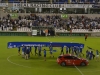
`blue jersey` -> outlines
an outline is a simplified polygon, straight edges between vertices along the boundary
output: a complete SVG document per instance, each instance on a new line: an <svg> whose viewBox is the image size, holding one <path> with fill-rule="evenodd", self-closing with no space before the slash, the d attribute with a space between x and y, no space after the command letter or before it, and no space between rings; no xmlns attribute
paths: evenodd
<svg viewBox="0 0 100 75"><path fill-rule="evenodd" d="M91 58L93 55L93 53L91 52L89 52Z"/></svg>
<svg viewBox="0 0 100 75"><path fill-rule="evenodd" d="M44 55L46 55L46 50L44 50Z"/></svg>
<svg viewBox="0 0 100 75"><path fill-rule="evenodd" d="M82 53L82 48L80 48L80 52Z"/></svg>
<svg viewBox="0 0 100 75"><path fill-rule="evenodd" d="M25 47L24 48L23 46L22 51L25 52Z"/></svg>
<svg viewBox="0 0 100 75"><path fill-rule="evenodd" d="M26 54L29 54L30 53L30 49L28 49L30 48L26 49Z"/></svg>

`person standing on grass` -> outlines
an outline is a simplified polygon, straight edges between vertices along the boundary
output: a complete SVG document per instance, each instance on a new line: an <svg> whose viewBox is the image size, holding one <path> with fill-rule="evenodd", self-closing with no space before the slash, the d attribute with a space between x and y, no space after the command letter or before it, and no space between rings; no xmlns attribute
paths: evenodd
<svg viewBox="0 0 100 75"><path fill-rule="evenodd" d="M46 50L44 48L44 61L46 61Z"/></svg>
<svg viewBox="0 0 100 75"><path fill-rule="evenodd" d="M80 54L84 56L83 52L82 51L82 47L80 47Z"/></svg>
<svg viewBox="0 0 100 75"><path fill-rule="evenodd" d="M42 48L40 44L38 47L38 52L39 56L41 56L41 52Z"/></svg>
<svg viewBox="0 0 100 75"><path fill-rule="evenodd" d="M79 57L79 47L76 47L76 53L77 55L75 56Z"/></svg>
<svg viewBox="0 0 100 75"><path fill-rule="evenodd" d="M25 53L25 58L26 60L29 59L29 55L30 51L29 47L27 47Z"/></svg>
<svg viewBox="0 0 100 75"><path fill-rule="evenodd" d="M33 47L35 48L35 57L38 53L37 52L37 46Z"/></svg>
<svg viewBox="0 0 100 75"><path fill-rule="evenodd" d="M54 59L53 52L53 48L50 44L49 50L50 48L50 57L53 57Z"/></svg>
<svg viewBox="0 0 100 75"><path fill-rule="evenodd" d="M85 34L85 42L87 40L88 34Z"/></svg>
<svg viewBox="0 0 100 75"><path fill-rule="evenodd" d="M32 47L30 45L29 50L30 51L29 56L30 58L30 53L33 55L32 52Z"/></svg>
<svg viewBox="0 0 100 75"><path fill-rule="evenodd" d="M25 57L25 51L26 49L24 45L22 48L22 57Z"/></svg>
<svg viewBox="0 0 100 75"><path fill-rule="evenodd" d="M71 47L69 47L69 55L71 51Z"/></svg>
<svg viewBox="0 0 100 75"><path fill-rule="evenodd" d="M99 52L100 51L96 50L96 61L99 61Z"/></svg>
<svg viewBox="0 0 100 75"><path fill-rule="evenodd" d="M21 55L20 50L21 49L19 45L18 47L18 54Z"/></svg>
<svg viewBox="0 0 100 75"><path fill-rule="evenodd" d="M93 56L93 52L91 51L90 50L89 59L90 60L92 60Z"/></svg>
<svg viewBox="0 0 100 75"><path fill-rule="evenodd" d="M62 55L63 54L64 56L63 46L62 48L61 46L61 51L60 55Z"/></svg>
<svg viewBox="0 0 100 75"><path fill-rule="evenodd" d="M76 56L77 54L76 50L77 51L76 46L74 46L74 47L74 52Z"/></svg>
<svg viewBox="0 0 100 75"><path fill-rule="evenodd" d="M72 47L72 51L71 54L74 55L74 47Z"/></svg>
<svg viewBox="0 0 100 75"><path fill-rule="evenodd" d="M66 54L68 54L69 49L66 45Z"/></svg>
<svg viewBox="0 0 100 75"><path fill-rule="evenodd" d="M87 49L86 54L86 58L89 59L89 53L90 53Z"/></svg>

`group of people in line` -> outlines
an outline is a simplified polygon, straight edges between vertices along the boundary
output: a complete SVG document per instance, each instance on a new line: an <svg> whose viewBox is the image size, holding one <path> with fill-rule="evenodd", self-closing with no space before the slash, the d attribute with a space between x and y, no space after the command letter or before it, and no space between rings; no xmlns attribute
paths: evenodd
<svg viewBox="0 0 100 75"><path fill-rule="evenodd" d="M86 50L86 58L90 60L94 59L96 56L96 61L99 61L99 51L98 50L94 50L97 52L95 54L94 52L91 48L90 50Z"/></svg>
<svg viewBox="0 0 100 75"><path fill-rule="evenodd" d="M61 51L60 55L64 55L64 53L65 52L65 54L69 54L76 55L78 57L83 58L81 57L85 55L82 53L82 47L75 46L73 47L74 46L70 47L64 46L66 47L63 47L61 47ZM32 51L32 47L30 46L22 46L22 57L25 57L26 60L29 59L31 53L33 55ZM92 49L88 50L86 50L86 57L89 61L90 60L94 59L95 55L96 57L96 60L99 61L99 52L100 51L96 50L96 55L95 54L94 54ZM35 49L35 57L36 55L41 56L42 51L43 51L44 59L46 62L46 55L47 55L46 51L49 51L45 49L43 50L42 50L42 46L36 46L34 47ZM53 48L51 44L49 47L50 55L50 57L54 57L53 52ZM20 56L21 54L20 52L21 48L21 47L18 47L18 52ZM65 51L64 50L64 48L65 48Z"/></svg>
<svg viewBox="0 0 100 75"><path fill-rule="evenodd" d="M32 51L32 47L30 46L22 46L22 58L23 56L26 60L29 59L31 53L33 55ZM46 60L46 53L47 55L46 51L48 51L46 49L42 50L42 46L37 46L33 47L35 48L35 57L36 55L41 56L41 52L43 51L44 57L45 62ZM50 44L49 49L50 53L50 57L54 57L53 54L53 48ZM21 55L20 50L21 52L21 47L19 45L18 50L19 55Z"/></svg>

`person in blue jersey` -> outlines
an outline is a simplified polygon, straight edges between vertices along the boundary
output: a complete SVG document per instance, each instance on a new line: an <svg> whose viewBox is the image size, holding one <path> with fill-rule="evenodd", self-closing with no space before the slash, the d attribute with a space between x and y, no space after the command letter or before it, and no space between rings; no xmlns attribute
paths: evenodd
<svg viewBox="0 0 100 75"><path fill-rule="evenodd" d="M29 50L30 51L29 56L30 58L30 53L33 55L32 52L32 47L30 45Z"/></svg>
<svg viewBox="0 0 100 75"><path fill-rule="evenodd" d="M89 59L89 55L90 53L87 49L86 54L86 58Z"/></svg>
<svg viewBox="0 0 100 75"><path fill-rule="evenodd" d="M79 54L80 59L82 56L82 50L79 46L78 48Z"/></svg>
<svg viewBox="0 0 100 75"><path fill-rule="evenodd" d="M93 56L92 50L91 52L90 50L89 56L89 60L92 60Z"/></svg>
<svg viewBox="0 0 100 75"><path fill-rule="evenodd" d="M53 48L51 44L49 48L50 50L50 57L54 57L53 54Z"/></svg>
<svg viewBox="0 0 100 75"><path fill-rule="evenodd" d="M60 55L64 55L63 47L61 47L61 51Z"/></svg>
<svg viewBox="0 0 100 75"><path fill-rule="evenodd" d="M21 47L19 45L18 47L18 54L21 55L20 51Z"/></svg>
<svg viewBox="0 0 100 75"><path fill-rule="evenodd" d="M26 49L24 45L22 48L22 57L25 57L25 51Z"/></svg>
<svg viewBox="0 0 100 75"><path fill-rule="evenodd" d="M66 54L68 54L69 49L66 45Z"/></svg>
<svg viewBox="0 0 100 75"><path fill-rule="evenodd" d="M33 47L35 48L35 57L38 53L37 52L37 46Z"/></svg>
<svg viewBox="0 0 100 75"><path fill-rule="evenodd" d="M80 54L84 56L83 51L82 53L82 49L84 48L80 47Z"/></svg>
<svg viewBox="0 0 100 75"><path fill-rule="evenodd" d="M71 54L74 55L74 47L72 47L72 49Z"/></svg>
<svg viewBox="0 0 100 75"><path fill-rule="evenodd" d="M26 47L25 56L26 61L28 59L29 59L30 48L28 47Z"/></svg>
<svg viewBox="0 0 100 75"><path fill-rule="evenodd" d="M96 50L96 61L99 61L99 52L100 51Z"/></svg>
<svg viewBox="0 0 100 75"><path fill-rule="evenodd" d="M76 47L76 51L77 55L75 56L79 57L79 47Z"/></svg>
<svg viewBox="0 0 100 75"><path fill-rule="evenodd" d="M77 51L76 53L77 49L75 45L74 48L74 54L77 55Z"/></svg>
<svg viewBox="0 0 100 75"><path fill-rule="evenodd" d="M44 61L46 61L46 50L44 48Z"/></svg>
<svg viewBox="0 0 100 75"><path fill-rule="evenodd" d="M38 52L39 56L41 56L41 52L42 48L40 44L38 47Z"/></svg>

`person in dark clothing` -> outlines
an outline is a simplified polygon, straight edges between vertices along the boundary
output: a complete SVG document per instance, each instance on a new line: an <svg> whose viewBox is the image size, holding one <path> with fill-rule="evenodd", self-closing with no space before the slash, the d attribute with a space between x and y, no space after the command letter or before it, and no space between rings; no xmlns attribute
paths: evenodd
<svg viewBox="0 0 100 75"><path fill-rule="evenodd" d="M86 58L89 59L89 53L90 53L87 49L86 54Z"/></svg>
<svg viewBox="0 0 100 75"><path fill-rule="evenodd" d="M85 34L85 42L87 40L88 34Z"/></svg>
<svg viewBox="0 0 100 75"><path fill-rule="evenodd" d="M18 48L18 54L21 55L20 50L20 45Z"/></svg>
<svg viewBox="0 0 100 75"><path fill-rule="evenodd" d="M30 58L30 53L33 55L32 51L32 47L30 45L29 50L30 51L29 56Z"/></svg>
<svg viewBox="0 0 100 75"><path fill-rule="evenodd" d="M39 56L41 56L41 52L42 48L41 46L38 46L38 50L39 54L38 52Z"/></svg>
<svg viewBox="0 0 100 75"><path fill-rule="evenodd" d="M44 61L46 61L46 50L44 48Z"/></svg>
<svg viewBox="0 0 100 75"><path fill-rule="evenodd" d="M25 58L26 60L29 59L29 55L30 51L29 47L27 47L25 53Z"/></svg>
<svg viewBox="0 0 100 75"><path fill-rule="evenodd" d="M69 55L71 51L71 47L69 47Z"/></svg>
<svg viewBox="0 0 100 75"><path fill-rule="evenodd" d="M93 51L91 51L93 59L94 59L95 55L94 55Z"/></svg>
<svg viewBox="0 0 100 75"><path fill-rule="evenodd" d="M66 45L66 54L68 54L69 49Z"/></svg>
<svg viewBox="0 0 100 75"><path fill-rule="evenodd" d="M62 55L63 54L64 56L63 46L62 48L61 46L61 51L60 55Z"/></svg>
<svg viewBox="0 0 100 75"><path fill-rule="evenodd" d="M37 52L37 46L35 46L35 57L38 53Z"/></svg>

